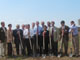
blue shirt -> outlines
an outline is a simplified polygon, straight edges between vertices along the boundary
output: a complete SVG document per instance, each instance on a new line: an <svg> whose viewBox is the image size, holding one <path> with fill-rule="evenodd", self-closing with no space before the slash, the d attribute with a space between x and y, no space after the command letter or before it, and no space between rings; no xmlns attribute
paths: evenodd
<svg viewBox="0 0 80 60"><path fill-rule="evenodd" d="M71 26L69 31L71 32L72 29L73 31L73 35L75 35L73 36L78 35L78 27L74 25Z"/></svg>
<svg viewBox="0 0 80 60"><path fill-rule="evenodd" d="M39 25L38 27L38 33L40 36L42 29ZM35 34L37 33L37 26L34 30Z"/></svg>

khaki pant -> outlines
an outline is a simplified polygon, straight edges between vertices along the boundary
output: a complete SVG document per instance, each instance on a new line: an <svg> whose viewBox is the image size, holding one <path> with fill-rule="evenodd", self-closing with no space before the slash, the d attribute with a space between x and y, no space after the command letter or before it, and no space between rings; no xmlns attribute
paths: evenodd
<svg viewBox="0 0 80 60"><path fill-rule="evenodd" d="M4 52L5 48L4 50L4 44L2 43L0 43L0 56L4 56Z"/></svg>
<svg viewBox="0 0 80 60"><path fill-rule="evenodd" d="M5 56L6 54L6 43L4 42L5 43L0 43L0 56Z"/></svg>
<svg viewBox="0 0 80 60"><path fill-rule="evenodd" d="M74 36L73 35L72 39L74 50L74 55L78 56L79 54L79 40L78 35Z"/></svg>
<svg viewBox="0 0 80 60"><path fill-rule="evenodd" d="M67 54L68 50L68 42L67 38L63 38L61 42L61 49L62 51L60 52L63 52L63 47L64 45L64 50L65 52L63 53Z"/></svg>

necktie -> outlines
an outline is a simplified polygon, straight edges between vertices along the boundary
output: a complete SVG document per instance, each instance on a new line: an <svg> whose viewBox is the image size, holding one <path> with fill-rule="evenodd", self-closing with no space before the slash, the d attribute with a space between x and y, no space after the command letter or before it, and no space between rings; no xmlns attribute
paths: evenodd
<svg viewBox="0 0 80 60"><path fill-rule="evenodd" d="M54 37L54 28L52 28L52 37Z"/></svg>
<svg viewBox="0 0 80 60"><path fill-rule="evenodd" d="M30 29L28 29L29 37L30 35Z"/></svg>
<svg viewBox="0 0 80 60"><path fill-rule="evenodd" d="M39 31L38 28L37 26L37 28L37 35Z"/></svg>
<svg viewBox="0 0 80 60"><path fill-rule="evenodd" d="M5 28L3 27L4 32L5 32Z"/></svg>

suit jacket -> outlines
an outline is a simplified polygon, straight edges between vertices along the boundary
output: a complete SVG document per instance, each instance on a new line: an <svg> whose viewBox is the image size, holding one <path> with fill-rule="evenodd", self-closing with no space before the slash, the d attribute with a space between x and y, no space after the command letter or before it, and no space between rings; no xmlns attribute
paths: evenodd
<svg viewBox="0 0 80 60"><path fill-rule="evenodd" d="M64 34L63 38L66 38L64 39L69 40L69 28L70 27L66 26L65 25ZM59 31L60 31L60 36L62 36L62 26Z"/></svg>
<svg viewBox="0 0 80 60"><path fill-rule="evenodd" d="M0 39L2 43L5 42L6 42L7 35L6 37L7 34L7 30L5 26L5 32L1 26L0 31Z"/></svg>
<svg viewBox="0 0 80 60"><path fill-rule="evenodd" d="M7 30L7 43L8 43L12 42L13 38L13 31Z"/></svg>
<svg viewBox="0 0 80 60"><path fill-rule="evenodd" d="M54 26L54 31L53 38L54 36L54 42L56 42L58 40L59 36L59 29L58 28ZM52 34L52 29L53 27L51 27L50 30L50 37Z"/></svg>
<svg viewBox="0 0 80 60"><path fill-rule="evenodd" d="M14 42L16 43L20 43L20 39L18 34L16 33L19 31L20 31L21 41L23 38L23 31L20 29L17 29L13 30Z"/></svg>

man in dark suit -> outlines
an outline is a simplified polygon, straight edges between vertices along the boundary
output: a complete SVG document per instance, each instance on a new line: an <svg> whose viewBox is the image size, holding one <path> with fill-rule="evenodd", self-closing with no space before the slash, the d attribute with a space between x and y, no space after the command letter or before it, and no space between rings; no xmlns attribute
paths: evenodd
<svg viewBox="0 0 80 60"><path fill-rule="evenodd" d="M22 52L23 56L26 56L25 47L25 41L24 36L22 40L23 45L23 49ZM25 29L25 25L23 23L22 28L23 33Z"/></svg>
<svg viewBox="0 0 80 60"><path fill-rule="evenodd" d="M6 34L7 30L5 26L5 22L1 22L1 27L0 27L0 46L1 44L3 45L1 46L2 48L1 49L2 49L2 51L1 54L3 56L6 55L6 38L8 37L6 35L8 35ZM3 46L3 47L2 46Z"/></svg>
<svg viewBox="0 0 80 60"><path fill-rule="evenodd" d="M21 51L22 51L23 47L22 41L23 37L23 31L21 30L19 25L17 25L15 30L13 30L14 42L16 46L17 55L20 55L19 50L20 52L19 47L20 46L21 47ZM23 52L21 52L21 53L22 53Z"/></svg>
<svg viewBox="0 0 80 60"><path fill-rule="evenodd" d="M64 45L64 47L65 53L63 54L67 56L68 54L67 55L68 50L68 46L69 34L69 27L65 25L65 21L61 21L61 25L60 32L60 36L63 37L62 42L61 46L62 44L61 49L62 51L63 47L63 43Z"/></svg>

